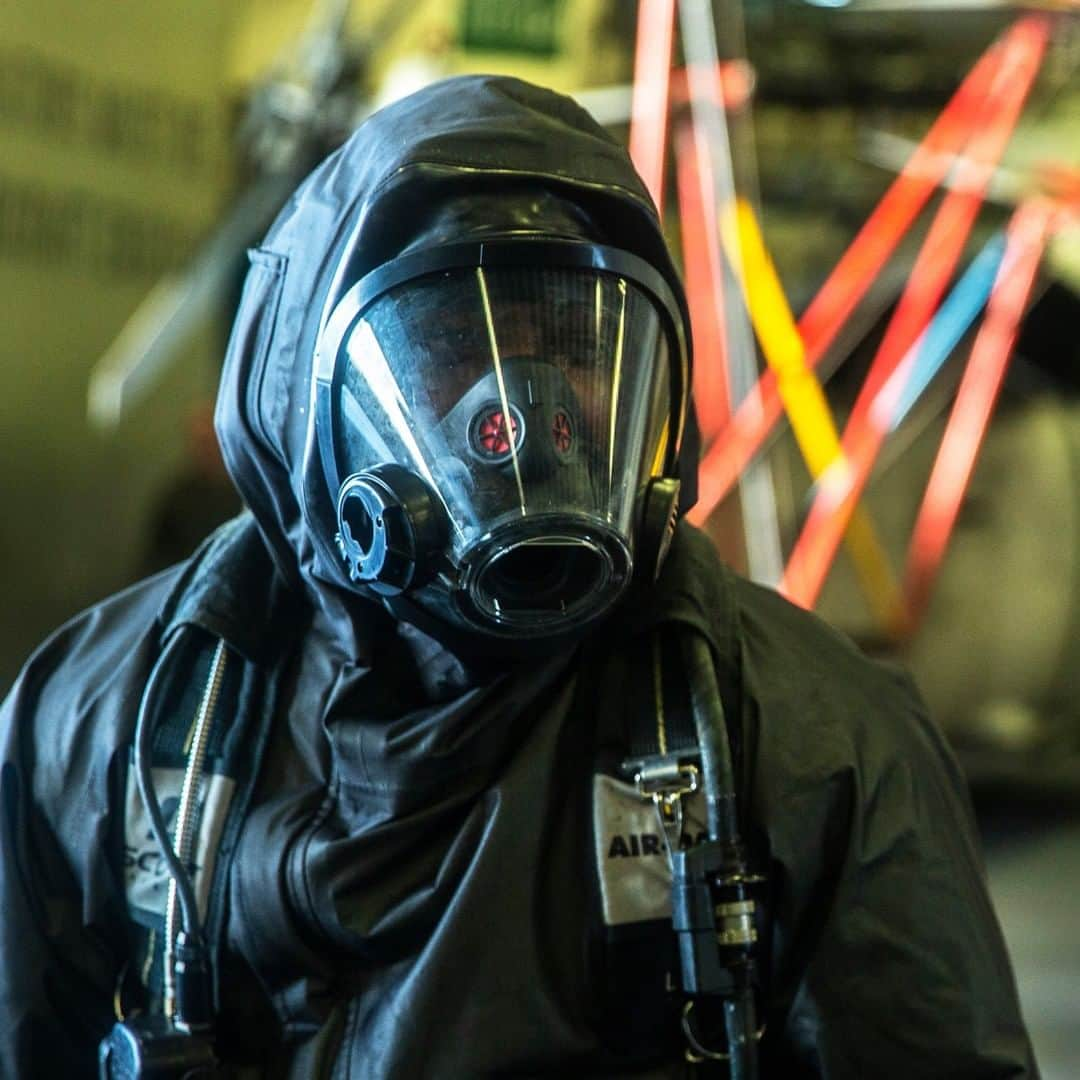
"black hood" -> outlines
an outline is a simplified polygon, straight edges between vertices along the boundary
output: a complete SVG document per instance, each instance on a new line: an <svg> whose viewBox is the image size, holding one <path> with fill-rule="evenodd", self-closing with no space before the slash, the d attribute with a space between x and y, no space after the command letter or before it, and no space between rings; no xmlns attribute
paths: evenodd
<svg viewBox="0 0 1080 1080"><path fill-rule="evenodd" d="M341 568L328 565L313 539L312 522L327 508L305 504L305 492L319 491L317 454L308 447L312 359L324 304L346 244L355 252L348 273L357 277L397 256L422 234L440 226L440 211L463 195L483 195L523 186L544 190L582 209L603 242L643 257L666 278L682 310L687 343L691 338L683 291L665 243L654 205L622 146L571 99L509 77L465 76L440 82L376 112L302 183L280 214L261 247L250 253L251 265L229 345L217 407L216 425L228 470L257 521L279 569L288 581L321 591L341 584ZM696 433L692 420L682 456L683 513L696 499Z"/></svg>

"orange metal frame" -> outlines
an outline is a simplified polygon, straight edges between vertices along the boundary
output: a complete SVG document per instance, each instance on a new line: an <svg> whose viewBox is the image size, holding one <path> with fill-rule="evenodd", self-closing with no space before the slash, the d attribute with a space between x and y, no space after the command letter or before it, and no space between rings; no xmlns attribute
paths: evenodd
<svg viewBox="0 0 1080 1080"><path fill-rule="evenodd" d="M930 227L846 427L841 454L830 479L823 479L785 572L780 591L807 607L815 602L886 435L881 395L900 363L934 315L959 262L991 176L1016 125L1043 59L1055 20L1046 12L1021 16L976 62L797 323L808 365L816 367L935 191L949 179L951 184ZM916 523L908 556L903 629L911 630L922 616L995 402L1047 237L1062 220L1064 196L1022 203L1009 226L1006 255L969 360ZM699 525L731 490L784 413L776 375L766 369L755 390L732 414L724 368L726 348L722 301L723 275L717 208L702 197L701 171L711 166L689 123L676 132L674 149L688 299L699 358L710 358L709 370L695 371L695 395L707 448L700 467L699 502L687 516ZM658 206L662 207L670 105L686 98L685 73L672 71L676 0L641 0L639 15L630 152ZM753 74L744 69L718 72L717 95L725 103L750 92ZM1071 195L1076 179L1071 175L1065 191Z"/></svg>

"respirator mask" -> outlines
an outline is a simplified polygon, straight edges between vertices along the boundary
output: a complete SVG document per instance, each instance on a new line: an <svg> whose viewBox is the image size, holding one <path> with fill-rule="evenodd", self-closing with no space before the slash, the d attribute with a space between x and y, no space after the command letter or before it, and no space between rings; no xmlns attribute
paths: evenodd
<svg viewBox="0 0 1080 1080"><path fill-rule="evenodd" d="M571 631L609 611L636 573L656 574L678 512L677 455L685 414L687 362L679 311L664 279L648 263L622 250L585 242L508 239L490 242L444 245L400 255L329 298L316 347L314 377L314 442L326 487L326 518L333 523L333 559L350 587L388 603L401 596L446 624L505 639L551 637Z"/></svg>

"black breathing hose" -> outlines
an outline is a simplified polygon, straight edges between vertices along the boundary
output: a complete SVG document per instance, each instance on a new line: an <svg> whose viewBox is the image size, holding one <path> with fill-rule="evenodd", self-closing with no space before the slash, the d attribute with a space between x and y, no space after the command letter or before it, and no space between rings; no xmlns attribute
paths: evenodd
<svg viewBox="0 0 1080 1080"><path fill-rule="evenodd" d="M213 998L210 968L191 876L175 853L154 787L151 764L155 723L155 707L166 674L186 635L181 629L168 639L150 674L140 702L134 736L134 772L155 841L174 881L184 928L176 934L173 1008L169 1007L169 982L165 980L165 1014L142 1011L120 1018L99 1045L97 1075L110 1080L162 1080L167 1077L219 1077L213 1041ZM169 945L166 941L163 957L169 964Z"/></svg>
<svg viewBox="0 0 1080 1080"><path fill-rule="evenodd" d="M736 789L733 764L712 651L708 641L695 630L682 638L683 659L688 680L691 704L702 761L702 780L706 804L708 833L711 839L734 845L740 843L736 811Z"/></svg>
<svg viewBox="0 0 1080 1080"><path fill-rule="evenodd" d="M191 937L199 937L198 909L191 877L174 852L165 821L154 788L150 763L154 730L153 704L170 661L178 650L184 635L180 630L171 637L153 667L140 703L135 733L135 770L138 789L145 805L154 837L177 888L185 933Z"/></svg>
<svg viewBox="0 0 1080 1080"><path fill-rule="evenodd" d="M759 1075L756 1042L756 1020L752 989L746 988L737 999L724 1002L724 1016L729 1058L729 1075L732 1080L758 1080Z"/></svg>
<svg viewBox="0 0 1080 1080"><path fill-rule="evenodd" d="M748 877L743 847L738 826L734 766L712 649L707 639L695 630L682 637L682 651L702 765L702 778L710 839L725 846L729 854L734 880ZM756 1016L754 991L749 978L749 967L738 966L735 995L722 1001L729 1073L732 1080L758 1080Z"/></svg>

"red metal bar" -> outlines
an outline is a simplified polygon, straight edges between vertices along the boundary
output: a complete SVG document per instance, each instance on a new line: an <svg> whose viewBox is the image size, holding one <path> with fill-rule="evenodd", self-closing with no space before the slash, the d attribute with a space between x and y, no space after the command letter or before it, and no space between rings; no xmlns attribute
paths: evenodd
<svg viewBox="0 0 1080 1080"><path fill-rule="evenodd" d="M1036 19L1027 24L1008 50L972 139L959 162L959 166L912 269L906 287L854 405L848 426L854 432L861 426L876 395L937 308L953 274L982 203L991 176L1010 139L1039 68L1049 39L1049 19Z"/></svg>
<svg viewBox="0 0 1080 1080"><path fill-rule="evenodd" d="M828 570L854 514L886 435L885 426L863 425L856 440L849 442L846 452L819 478L810 511L780 583L779 591L793 601L811 608L816 601ZM903 390L903 383L886 384L876 403L884 415L892 412ZM893 636L900 636L907 630L903 611L893 611L894 624L886 628Z"/></svg>
<svg viewBox="0 0 1080 1080"><path fill-rule="evenodd" d="M1036 20L1026 25L1003 61L964 157L961 173L945 196L913 266L909 279L855 403L842 442L845 458L875 457L882 441L875 441L869 414L878 394L933 315L954 272L980 208L989 179L1010 138L1038 69L1048 40L1049 20ZM857 492L838 501L826 484L820 488L781 581L781 591L793 601L809 608L815 605L857 501Z"/></svg>
<svg viewBox="0 0 1080 1080"><path fill-rule="evenodd" d="M1006 252L989 301L986 318L975 340L918 514L908 552L905 587L908 607L908 629L914 630L924 615L1006 372L1031 289L1055 214L1055 204L1044 199L1022 204L1010 222Z"/></svg>
<svg viewBox="0 0 1080 1080"><path fill-rule="evenodd" d="M680 229L687 297L691 320L695 355L693 390L703 444L707 447L730 418L730 402L727 373L727 345L724 326L723 270L719 231L708 154L703 154L692 125L683 124L675 135Z"/></svg>
<svg viewBox="0 0 1080 1080"><path fill-rule="evenodd" d="M1027 38L1033 26L1048 23L1044 15L1022 17L980 57L842 257L799 322L810 366L819 363L841 326L855 308L945 174L950 154L956 153L969 138L987 93L1016 42ZM753 393L737 408L731 422L702 460L699 477L699 501L688 517L696 523L702 522L730 490L784 412L773 373L766 370Z"/></svg>
<svg viewBox="0 0 1080 1080"><path fill-rule="evenodd" d="M714 92L714 101L730 111L745 107L752 97L756 76L754 70L746 59L721 60L717 65ZM670 94L672 107L689 104L691 97L687 67L679 67L672 71Z"/></svg>
<svg viewBox="0 0 1080 1080"><path fill-rule="evenodd" d="M675 0L639 0L629 140L629 154L652 197L659 213L663 216L664 181L673 41L675 18Z"/></svg>

